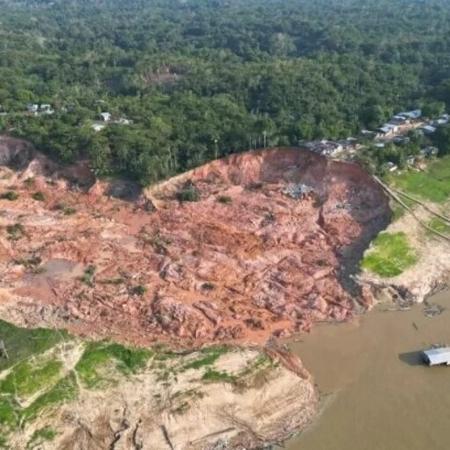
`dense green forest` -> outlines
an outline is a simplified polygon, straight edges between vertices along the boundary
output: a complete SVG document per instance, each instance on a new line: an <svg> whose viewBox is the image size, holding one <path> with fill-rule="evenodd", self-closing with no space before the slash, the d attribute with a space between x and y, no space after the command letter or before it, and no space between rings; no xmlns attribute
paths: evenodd
<svg viewBox="0 0 450 450"><path fill-rule="evenodd" d="M57 0L0 0L0 129L30 139L36 146L62 162L70 162L81 157L90 157L98 175L119 173L146 184L226 154L266 145L295 145L302 139L347 137L356 134L362 127L375 128L397 110L420 107L431 112L450 105L450 0ZM27 112L27 104L51 104L56 113L33 115ZM105 111L112 113L113 122L97 133L91 124ZM120 118L130 120L130 124L117 123Z"/></svg>

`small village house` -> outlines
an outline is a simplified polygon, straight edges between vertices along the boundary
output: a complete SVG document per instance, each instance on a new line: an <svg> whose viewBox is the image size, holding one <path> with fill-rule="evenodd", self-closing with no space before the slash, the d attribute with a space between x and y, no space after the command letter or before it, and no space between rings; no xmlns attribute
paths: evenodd
<svg viewBox="0 0 450 450"><path fill-rule="evenodd" d="M101 114L100 112L100 117L103 122L110 122L112 118L112 117L111 113L107 112L102 112Z"/></svg>

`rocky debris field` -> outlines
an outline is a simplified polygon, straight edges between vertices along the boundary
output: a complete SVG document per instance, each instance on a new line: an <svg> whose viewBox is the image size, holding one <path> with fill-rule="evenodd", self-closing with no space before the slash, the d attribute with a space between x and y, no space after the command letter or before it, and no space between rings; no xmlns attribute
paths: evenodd
<svg viewBox="0 0 450 450"><path fill-rule="evenodd" d="M3 318L21 325L65 328L76 334L98 337L106 336L124 342L145 345L155 342L166 342L176 346L191 347L214 342L264 343L272 336L280 337L307 330L317 321L347 319L359 308L369 305L372 299L351 282L357 262L370 241L389 222L390 212L387 200L380 187L357 165L333 161L300 149L279 148L236 155L214 162L142 192L131 183L96 181L85 163L61 169L33 150L27 143L5 137L0 140L0 257L0 312Z"/></svg>

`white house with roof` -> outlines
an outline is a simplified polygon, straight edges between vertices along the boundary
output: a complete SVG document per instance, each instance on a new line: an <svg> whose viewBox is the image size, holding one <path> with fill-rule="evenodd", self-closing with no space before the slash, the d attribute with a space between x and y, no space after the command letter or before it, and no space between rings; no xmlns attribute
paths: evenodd
<svg viewBox="0 0 450 450"><path fill-rule="evenodd" d="M91 128L96 132L99 132L103 130L106 126L106 124L104 122L96 121L91 124Z"/></svg>
<svg viewBox="0 0 450 450"><path fill-rule="evenodd" d="M44 114L48 114L49 115L54 114L55 111L54 110L50 104L41 104L40 107L40 112Z"/></svg>
<svg viewBox="0 0 450 450"><path fill-rule="evenodd" d="M27 107L27 111L36 115L39 110L39 105L37 104L28 104Z"/></svg>
<svg viewBox="0 0 450 450"><path fill-rule="evenodd" d="M110 122L112 118L112 117L111 113L107 112L102 112L101 114L100 112L100 117L103 122Z"/></svg>

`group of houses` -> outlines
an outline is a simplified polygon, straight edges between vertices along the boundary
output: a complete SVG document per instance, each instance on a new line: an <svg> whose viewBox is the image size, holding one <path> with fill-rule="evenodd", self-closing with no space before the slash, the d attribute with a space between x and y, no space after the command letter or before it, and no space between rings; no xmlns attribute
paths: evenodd
<svg viewBox="0 0 450 450"><path fill-rule="evenodd" d="M55 111L50 104L31 104L31 103L27 105L27 109L28 113L29 113L36 116L41 115L51 115L55 113Z"/></svg>
<svg viewBox="0 0 450 450"><path fill-rule="evenodd" d="M407 134L409 130L413 129L417 130L425 135L431 135L441 126L448 124L450 122L450 118L448 114L444 114L437 119L429 120L424 120L421 109L417 109L409 111L401 112L392 117L389 121L375 131L365 130L361 130L361 137L372 140L372 145L376 148L383 148L390 142L399 145L407 145L411 139ZM357 152L363 145L357 138L350 137L342 140L332 140L300 141L299 145L315 153L332 158L337 158L352 159ZM420 150L419 155L409 155L406 162L409 167L416 167L425 161L425 159L437 156L438 152L437 148L433 146L426 146ZM398 170L398 166L393 162L389 162L385 164L385 169L390 172L394 172Z"/></svg>
<svg viewBox="0 0 450 450"><path fill-rule="evenodd" d="M312 141L306 142L301 142L300 144L312 152L320 154L324 156L332 157L336 157L345 152L355 152L359 145L358 140L353 137L348 137L350 138L335 141L327 140Z"/></svg>
<svg viewBox="0 0 450 450"><path fill-rule="evenodd" d="M92 122L91 127L94 131L98 132L102 130L109 124L131 125L132 121L124 117L114 118L113 114L109 112L105 111L100 113L97 120ZM27 105L27 112L31 115L35 116L44 115L53 115L55 111L51 104L37 104L31 103ZM61 111L64 112L68 112L67 108L62 108Z"/></svg>
<svg viewBox="0 0 450 450"><path fill-rule="evenodd" d="M405 112L401 112L392 117L389 121L376 130L375 138L386 138L394 135L393 141L398 140L396 143L403 143L406 137L397 135L404 127L416 124L419 131L426 135L430 135L436 132L438 127L449 123L449 114L444 114L436 119L426 121L422 120L422 111L419 109Z"/></svg>
<svg viewBox="0 0 450 450"><path fill-rule="evenodd" d="M402 127L409 125L415 121L419 120L422 116L422 112L419 108L411 111L401 112L392 117L389 121L377 129L375 137L379 138L386 137L393 135L399 132Z"/></svg>
<svg viewBox="0 0 450 450"><path fill-rule="evenodd" d="M391 136L390 141L398 145L404 145L410 143L410 138L404 134L401 134L401 127L407 125L415 125L414 128L425 135L430 135L436 132L439 126L447 125L450 119L448 114L444 114L437 119L424 121L422 118L422 110L412 110L414 111L403 112L396 115L387 123L377 130L376 138L379 140L373 146L381 148L385 147L385 138ZM426 146L420 150L419 155L408 155L406 162L408 166L413 167L427 158L431 158L437 156L439 151L435 146ZM394 172L398 170L398 166L392 162L385 163L385 169L390 172Z"/></svg>
<svg viewBox="0 0 450 450"><path fill-rule="evenodd" d="M114 119L113 115L109 112L101 112L99 115L99 120L95 121L91 124L91 128L95 131L98 132L102 130L109 124L129 125L132 124L132 121L123 117L121 117Z"/></svg>

